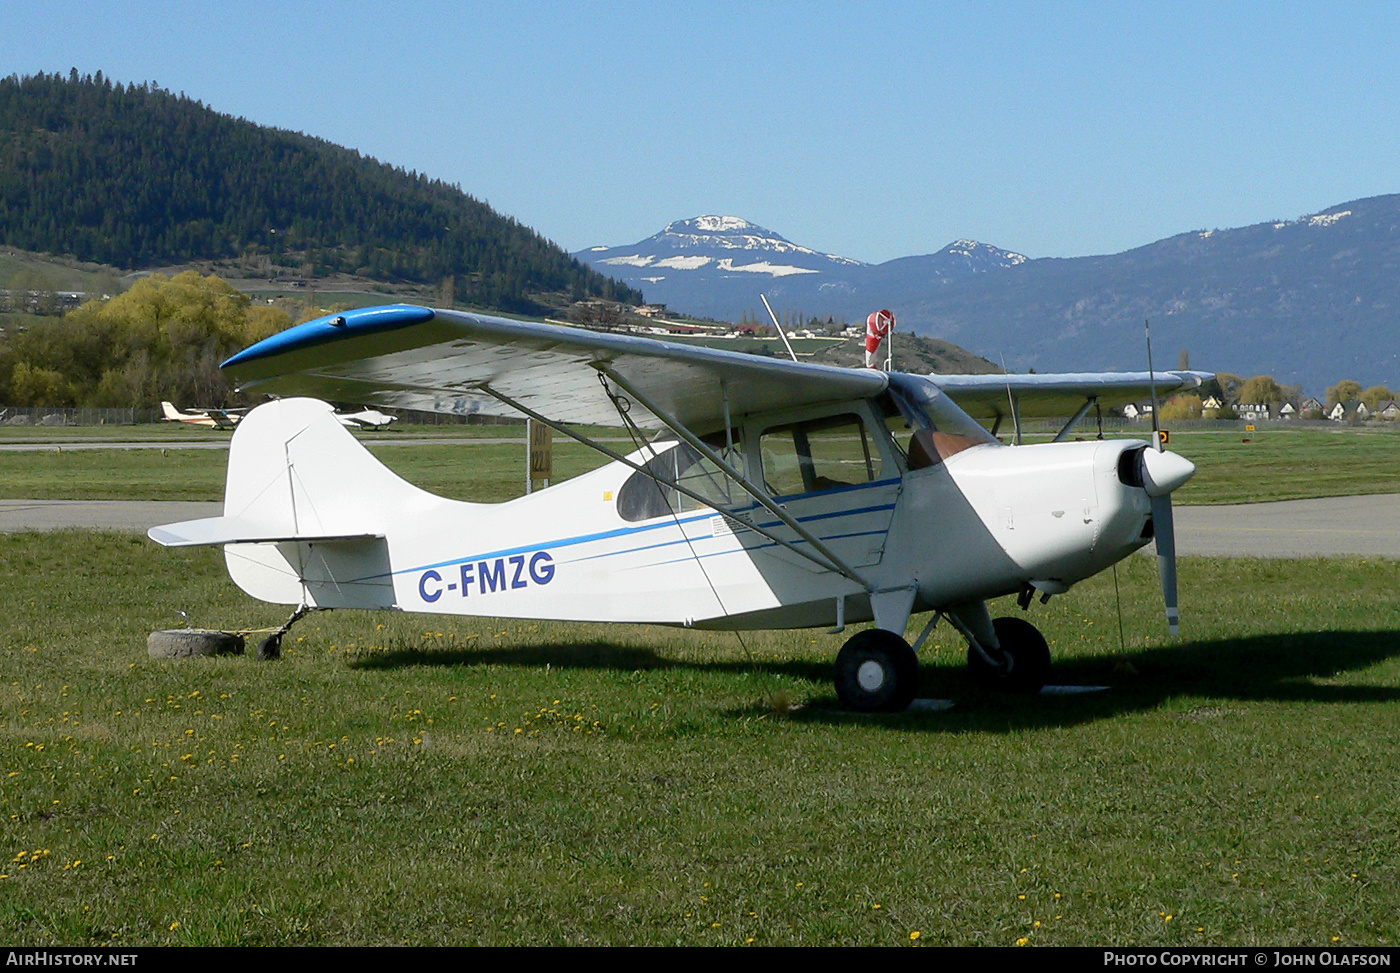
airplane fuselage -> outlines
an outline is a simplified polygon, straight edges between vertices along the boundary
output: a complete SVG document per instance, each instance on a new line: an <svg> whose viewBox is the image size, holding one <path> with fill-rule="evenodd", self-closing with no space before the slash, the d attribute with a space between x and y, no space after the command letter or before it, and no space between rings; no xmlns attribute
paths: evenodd
<svg viewBox="0 0 1400 973"><path fill-rule="evenodd" d="M814 454L826 449L832 457L825 472L864 482L836 483L805 471L820 489L782 493L783 444L793 442L794 417L780 414L752 417L732 433L731 457L774 487L777 503L853 570L857 582L804 555L808 543L732 483L704 477L706 464L683 444L661 442L633 452L632 462L681 472L681 480L723 493L730 515L659 486L646 475L618 462L507 503L481 504L442 499L404 482L367 453L319 402L287 399L249 414L234 437L225 519L255 507L275 542L227 544L230 575L247 592L266 601L322 607L390 608L429 613L609 622L643 622L721 628L801 627L834 624L840 598L845 621L872 618L871 590L911 590L914 610L933 610L1021 591L1028 585L1057 594L1147 543L1150 514L1146 493L1119 477L1120 456L1145 445L1121 440L1008 447L984 440L917 469L865 400L829 407L822 416L803 413L799 436Z"/></svg>

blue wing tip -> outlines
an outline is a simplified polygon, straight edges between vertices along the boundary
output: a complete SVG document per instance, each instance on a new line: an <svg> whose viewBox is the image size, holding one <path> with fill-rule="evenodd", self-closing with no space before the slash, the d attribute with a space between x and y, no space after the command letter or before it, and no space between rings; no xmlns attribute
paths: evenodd
<svg viewBox="0 0 1400 973"><path fill-rule="evenodd" d="M320 344L353 334L363 334L393 329L426 322L435 316L433 310L418 305L397 304L382 306L358 308L323 316L293 327L263 340L236 354L221 364L221 368L235 367L256 360Z"/></svg>

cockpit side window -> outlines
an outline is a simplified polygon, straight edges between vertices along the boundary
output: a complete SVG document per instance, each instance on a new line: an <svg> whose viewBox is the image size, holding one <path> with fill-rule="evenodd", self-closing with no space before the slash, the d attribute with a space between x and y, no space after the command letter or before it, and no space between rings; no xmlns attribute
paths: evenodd
<svg viewBox="0 0 1400 973"><path fill-rule="evenodd" d="M760 440L765 485L772 496L787 496L870 482L885 475L885 462L859 414L849 413L771 427L764 431Z"/></svg>

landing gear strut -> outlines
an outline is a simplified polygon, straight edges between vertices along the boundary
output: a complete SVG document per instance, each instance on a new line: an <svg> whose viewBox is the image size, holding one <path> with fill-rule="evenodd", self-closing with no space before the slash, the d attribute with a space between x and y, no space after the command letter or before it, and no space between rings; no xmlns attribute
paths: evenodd
<svg viewBox="0 0 1400 973"><path fill-rule="evenodd" d="M847 641L838 654L835 665L835 686L839 698L846 707L863 712L895 712L907 709L917 690L918 672L917 658L908 643L899 635L880 629L870 629L857 634Z"/></svg>
<svg viewBox="0 0 1400 973"><path fill-rule="evenodd" d="M970 675L982 687L995 691L1018 694L1035 694L1041 690L1049 677L1051 662L1048 646L1043 636L1034 626L1020 618L1009 616L993 620L993 628L1001 647L1000 655L1004 657L1000 666L990 665L975 645L968 648L968 662ZM998 653L990 653L995 660Z"/></svg>
<svg viewBox="0 0 1400 973"><path fill-rule="evenodd" d="M280 659L281 639L293 625L307 614L317 609L303 606L296 609L286 623L279 628L266 635L258 641L255 654L257 659L261 661L270 661Z"/></svg>

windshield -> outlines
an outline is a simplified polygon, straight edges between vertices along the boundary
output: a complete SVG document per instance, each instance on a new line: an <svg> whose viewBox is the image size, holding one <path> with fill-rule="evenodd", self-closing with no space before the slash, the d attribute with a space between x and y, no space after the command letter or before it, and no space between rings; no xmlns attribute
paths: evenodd
<svg viewBox="0 0 1400 973"><path fill-rule="evenodd" d="M978 445L1002 445L995 437L954 403L932 380L906 374L892 373L889 377L889 395L899 415L890 415L887 424L897 444L905 452L910 471L934 465L963 450Z"/></svg>

